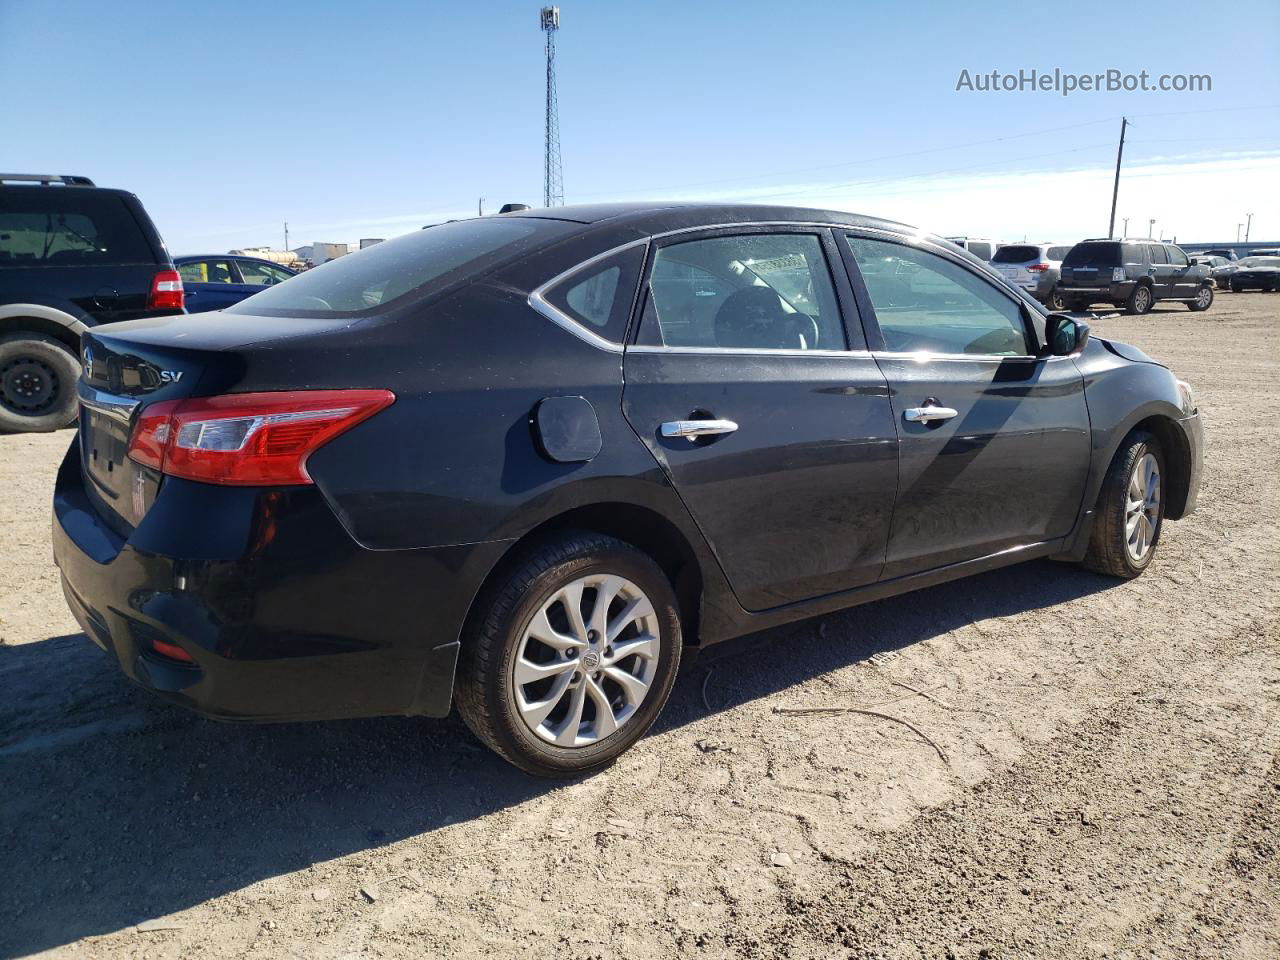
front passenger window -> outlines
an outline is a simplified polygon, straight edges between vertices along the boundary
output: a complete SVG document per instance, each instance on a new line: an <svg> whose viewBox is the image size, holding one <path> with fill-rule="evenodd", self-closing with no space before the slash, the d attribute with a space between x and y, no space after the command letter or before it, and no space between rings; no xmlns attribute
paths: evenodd
<svg viewBox="0 0 1280 960"><path fill-rule="evenodd" d="M1020 306L972 272L940 256L902 244L849 236L848 241L872 302L888 352L1020 356L1032 354Z"/></svg>

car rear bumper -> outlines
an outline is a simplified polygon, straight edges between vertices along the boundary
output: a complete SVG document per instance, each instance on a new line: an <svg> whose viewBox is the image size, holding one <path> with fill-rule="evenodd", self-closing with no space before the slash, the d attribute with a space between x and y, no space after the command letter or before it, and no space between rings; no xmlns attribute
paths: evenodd
<svg viewBox="0 0 1280 960"><path fill-rule="evenodd" d="M1090 298L1091 302L1105 300L1119 303L1127 300L1136 285L1136 281L1123 281L1090 285L1075 283L1064 283L1059 285L1059 291L1065 296L1080 299Z"/></svg>
<svg viewBox="0 0 1280 960"><path fill-rule="evenodd" d="M404 551L372 551L353 541L315 487L265 489L225 487L168 479L147 515L128 538L121 538L102 521L84 489L77 439L60 468L54 495L53 548L68 605L88 637L115 657L128 678L156 693L213 718L242 721L275 721L403 714L445 716L450 709L459 633L477 584L506 545L501 542ZM194 661L188 664L159 652L166 644L178 647Z"/></svg>

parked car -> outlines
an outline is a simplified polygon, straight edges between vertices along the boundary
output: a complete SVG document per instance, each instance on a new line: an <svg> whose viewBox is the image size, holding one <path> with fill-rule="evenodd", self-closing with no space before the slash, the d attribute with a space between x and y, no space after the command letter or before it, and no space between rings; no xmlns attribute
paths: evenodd
<svg viewBox="0 0 1280 960"><path fill-rule="evenodd" d="M1190 262L1194 265L1203 265L1208 268L1211 280L1216 289L1222 289L1224 285L1218 283L1218 277L1223 276L1228 276L1228 267L1233 273L1235 262L1220 256L1199 254L1189 256Z"/></svg>
<svg viewBox="0 0 1280 960"><path fill-rule="evenodd" d="M1060 275L1061 262L1071 248L1070 244L1024 244L1003 244L996 251L990 262L993 268L1001 275L1033 296L1036 300L1054 310L1066 310L1066 304L1061 295L1056 289Z"/></svg>
<svg viewBox="0 0 1280 960"><path fill-rule="evenodd" d="M1229 290L1231 277L1238 270L1240 261L1223 259L1215 266L1210 266L1211 278L1216 290Z"/></svg>
<svg viewBox="0 0 1280 960"><path fill-rule="evenodd" d="M647 731L668 697L684 650L1035 557L1059 557L1117 577L1138 577L1151 563L1165 522L1186 516L1196 505L1203 435L1192 389L1135 347L1093 339L1081 319L1047 312L970 254L901 224L835 212L761 206L616 204L535 210L441 224L316 268L209 318L193 316L141 321L86 332L81 428L57 474L53 550L74 617L136 683L215 718L267 721L393 714L444 716L454 703L482 741L526 771L554 777L607 765Z"/></svg>
<svg viewBox="0 0 1280 960"><path fill-rule="evenodd" d="M996 251L1002 245L998 242L990 239L966 237L961 236L945 238L950 242L971 253L979 259L985 262L990 262Z"/></svg>
<svg viewBox="0 0 1280 960"><path fill-rule="evenodd" d="M1228 248L1215 248L1203 251L1202 252L1203 255L1216 256L1222 257L1230 261L1234 261L1238 259L1236 252L1232 249Z"/></svg>
<svg viewBox="0 0 1280 960"><path fill-rule="evenodd" d="M0 174L0 431L52 431L73 422L77 414L76 381L80 375L79 336L88 328L134 318L183 312L183 288L161 238L136 196L123 190L99 188L84 176Z"/></svg>
<svg viewBox="0 0 1280 960"><path fill-rule="evenodd" d="M1249 251L1249 257L1260 256L1280 256L1280 248L1259 248Z"/></svg>
<svg viewBox="0 0 1280 960"><path fill-rule="evenodd" d="M1208 266L1191 264L1185 253L1177 246L1147 239L1103 240L1085 240L1075 245L1063 261L1059 289L1070 310L1082 310L1099 301L1107 301L1131 314L1147 314L1157 302L1168 300L1185 302L1192 311L1206 311L1213 302L1214 294Z"/></svg>
<svg viewBox="0 0 1280 960"><path fill-rule="evenodd" d="M183 281L188 312L201 312L223 309L259 292L265 287L280 283L296 275L295 271L267 260L240 255L181 256L174 259Z"/></svg>
<svg viewBox="0 0 1280 960"><path fill-rule="evenodd" d="M1280 289L1280 256L1249 256L1238 262L1238 268L1229 281L1232 292L1240 292L1252 289L1268 292L1273 292Z"/></svg>

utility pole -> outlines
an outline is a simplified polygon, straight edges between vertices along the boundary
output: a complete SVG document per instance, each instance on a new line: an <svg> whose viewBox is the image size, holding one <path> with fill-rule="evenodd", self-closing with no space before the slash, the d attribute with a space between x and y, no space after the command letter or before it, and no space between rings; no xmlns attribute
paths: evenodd
<svg viewBox="0 0 1280 960"><path fill-rule="evenodd" d="M1127 127L1127 118L1122 117L1122 124L1117 156L1112 202L1108 233L1108 239L1114 238L1114 225L1118 195L1118 191L1122 157Z"/></svg>
<svg viewBox="0 0 1280 960"><path fill-rule="evenodd" d="M1239 223L1237 224L1236 243L1238 244L1241 242L1240 239L1241 230L1244 225L1245 224Z"/></svg>
<svg viewBox="0 0 1280 960"><path fill-rule="evenodd" d="M541 7L540 16L540 28L546 35L545 51L546 55L545 149L544 156L544 207L563 206L564 201L558 116L558 101L555 72L555 35L560 26L558 6Z"/></svg>
<svg viewBox="0 0 1280 960"><path fill-rule="evenodd" d="M483 208L484 198L480 196L478 203L478 216L483 216Z"/></svg>
<svg viewBox="0 0 1280 960"><path fill-rule="evenodd" d="M284 250L289 250L289 235L288 222L284 220Z"/></svg>
<svg viewBox="0 0 1280 960"><path fill-rule="evenodd" d="M1244 242L1248 243L1251 229L1251 222L1253 214L1248 212L1245 230Z"/></svg>
<svg viewBox="0 0 1280 960"><path fill-rule="evenodd" d="M1128 233L1128 223L1130 218L1125 217L1127 218L1123 218L1123 230L1122 237L1127 237Z"/></svg>
<svg viewBox="0 0 1280 960"><path fill-rule="evenodd" d="M1149 226L1147 234L1148 238L1154 238L1154 225L1156 221L1155 217L1154 218L1149 219Z"/></svg>

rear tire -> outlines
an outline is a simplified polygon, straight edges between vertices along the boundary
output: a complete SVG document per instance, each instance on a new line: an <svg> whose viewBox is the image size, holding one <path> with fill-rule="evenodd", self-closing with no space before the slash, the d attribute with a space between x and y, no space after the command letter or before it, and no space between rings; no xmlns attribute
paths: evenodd
<svg viewBox="0 0 1280 960"><path fill-rule="evenodd" d="M1192 312L1202 312L1209 309L1213 302L1214 298L1214 293L1213 288L1209 285L1204 285L1197 292L1197 298L1187 303L1189 308Z"/></svg>
<svg viewBox="0 0 1280 960"><path fill-rule="evenodd" d="M1133 290L1125 303L1125 309L1128 314L1135 315L1144 315L1150 312L1154 304L1154 298L1151 288L1139 283Z"/></svg>
<svg viewBox="0 0 1280 960"><path fill-rule="evenodd" d="M18 332L0 336L0 432L49 432L68 425L75 420L77 413L77 382L81 373L80 362L65 346L52 337L43 334Z"/></svg>
<svg viewBox="0 0 1280 960"><path fill-rule="evenodd" d="M1061 292L1055 287L1051 292L1046 302L1046 307L1053 312L1064 312L1072 309L1069 302Z"/></svg>
<svg viewBox="0 0 1280 960"><path fill-rule="evenodd" d="M664 573L650 557L627 543L595 533L566 531L527 549L505 573L485 587L463 641L455 694L460 715L479 739L505 759L530 774L547 777L567 777L592 772L608 765L646 733L667 701L678 670L682 646L681 625L675 594ZM576 624L569 601L579 610ZM596 605L606 596L603 610Z"/></svg>
<svg viewBox="0 0 1280 960"><path fill-rule="evenodd" d="M1133 431L1122 443L1109 468L1100 491L1089 546L1081 565L1098 573L1128 579L1136 578L1149 566L1156 550L1163 524L1165 479L1163 452L1154 436L1144 431ZM1150 489L1152 472L1154 472L1154 489Z"/></svg>

